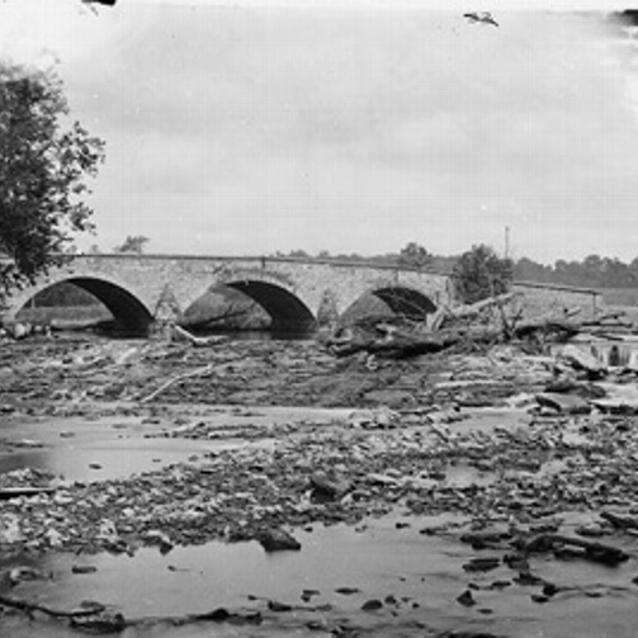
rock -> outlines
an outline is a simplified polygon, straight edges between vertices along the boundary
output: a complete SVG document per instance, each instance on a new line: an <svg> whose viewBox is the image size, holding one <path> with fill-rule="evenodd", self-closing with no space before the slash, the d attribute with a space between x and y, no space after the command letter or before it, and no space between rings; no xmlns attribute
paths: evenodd
<svg viewBox="0 0 638 638"><path fill-rule="evenodd" d="M304 589L301 594L301 598L304 602L308 602L313 598L311 597L316 596L320 595L320 591L315 589Z"/></svg>
<svg viewBox="0 0 638 638"><path fill-rule="evenodd" d="M72 573L77 574L86 574L93 573L98 571L97 567L92 565L72 565L71 569Z"/></svg>
<svg viewBox="0 0 638 638"><path fill-rule="evenodd" d="M221 607L213 610L213 611L203 614L198 614L197 617L198 620L207 620L215 622L224 622L230 619L232 615L227 609Z"/></svg>
<svg viewBox="0 0 638 638"><path fill-rule="evenodd" d="M257 536L257 540L267 552L284 551L290 550L297 551L301 549L301 544L290 534L281 529L271 529L262 532Z"/></svg>
<svg viewBox="0 0 638 638"><path fill-rule="evenodd" d="M591 354L573 344L569 344L563 348L560 354L560 359L566 362L575 369L584 371L592 378L602 378L607 372L607 367L603 364Z"/></svg>
<svg viewBox="0 0 638 638"><path fill-rule="evenodd" d="M75 617L71 619L71 626L77 628L94 633L107 634L121 633L126 627L126 621L124 617L121 613L102 612L99 616L95 617L83 618Z"/></svg>
<svg viewBox="0 0 638 638"><path fill-rule="evenodd" d="M545 392L553 393L577 395L585 399L599 399L604 398L608 395L604 388L597 384L578 381L567 377L563 376L548 383L545 387Z"/></svg>
<svg viewBox="0 0 638 638"><path fill-rule="evenodd" d="M378 599L369 599L361 605L361 609L365 611L372 611L381 609L383 606L383 602Z"/></svg>
<svg viewBox="0 0 638 638"><path fill-rule="evenodd" d="M102 519L98 532L97 539L105 541L108 543L118 543L120 539L114 523L108 519Z"/></svg>
<svg viewBox="0 0 638 638"><path fill-rule="evenodd" d="M500 563L500 559L496 557L483 557L472 559L461 567L467 572L485 572L490 571L498 567Z"/></svg>
<svg viewBox="0 0 638 638"><path fill-rule="evenodd" d="M544 407L548 407L565 414L588 414L592 411L589 403L579 396L570 394L552 393L547 392L536 395L536 399L539 404Z"/></svg>
<svg viewBox="0 0 638 638"><path fill-rule="evenodd" d="M383 429L393 427L397 424L400 417L399 413L389 409L386 405L370 410L356 410L351 413L348 418L348 425L368 429L378 428Z"/></svg>
<svg viewBox="0 0 638 638"><path fill-rule="evenodd" d="M397 484L397 479L393 477L386 474L374 473L369 473L365 478L367 482L378 485L383 485L388 486Z"/></svg>
<svg viewBox="0 0 638 638"><path fill-rule="evenodd" d="M399 390L385 389L383 390L376 390L370 391L364 394L363 398L366 402L377 405L382 404L390 408L402 408L416 405L416 400L412 393L404 390Z"/></svg>
<svg viewBox="0 0 638 638"><path fill-rule="evenodd" d="M468 543L471 545L474 550L480 550L488 548L499 548L504 541L511 539L511 533L505 531L490 529L486 530L464 532L460 537L461 542Z"/></svg>
<svg viewBox="0 0 638 638"><path fill-rule="evenodd" d="M25 566L19 566L21 567L16 567L10 570L8 574L8 579L12 586L14 586L25 580L40 580L45 578L44 574L40 571L34 568Z"/></svg>
<svg viewBox="0 0 638 638"><path fill-rule="evenodd" d="M173 549L174 545L167 534L159 530L149 530L143 535L143 539L148 543L152 545L157 545L161 554L164 555L168 553Z"/></svg>
<svg viewBox="0 0 638 638"><path fill-rule="evenodd" d="M605 531L602 526L596 523L591 523L591 524L579 526L579 527L575 529L575 533L581 536L588 537L600 537L604 535Z"/></svg>
<svg viewBox="0 0 638 638"><path fill-rule="evenodd" d="M16 340L20 340L25 338L31 333L32 327L27 323L17 322L10 324L7 328L11 337Z"/></svg>
<svg viewBox="0 0 638 638"><path fill-rule="evenodd" d="M315 473L310 478L311 493L310 497L312 501L321 503L338 500L347 492L350 486L347 482L343 481L338 482L329 480L323 473Z"/></svg>
<svg viewBox="0 0 638 638"><path fill-rule="evenodd" d="M472 595L471 591L468 589L456 599L458 603L466 607L474 606L476 602Z"/></svg>
<svg viewBox="0 0 638 638"><path fill-rule="evenodd" d="M63 539L62 535L59 531L54 528L49 528L44 534L44 536L47 540L50 547L59 547L62 545Z"/></svg>

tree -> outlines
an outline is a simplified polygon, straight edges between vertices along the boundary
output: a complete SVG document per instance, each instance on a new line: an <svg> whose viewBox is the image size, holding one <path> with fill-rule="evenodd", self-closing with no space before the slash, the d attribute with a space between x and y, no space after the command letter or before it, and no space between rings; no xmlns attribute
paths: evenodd
<svg viewBox="0 0 638 638"><path fill-rule="evenodd" d="M93 229L90 220L92 211L80 198L89 192L84 182L86 177L94 177L104 156L102 140L92 136L77 122L68 125L66 120L69 110L60 79L51 71L45 72L0 62L0 252L10 256L0 267L0 294L34 281L36 276L63 262L74 233Z"/></svg>
<svg viewBox="0 0 638 638"><path fill-rule="evenodd" d="M411 242L401 249L399 256L399 264L403 266L415 268L422 268L430 266L433 258L426 248L415 242Z"/></svg>
<svg viewBox="0 0 638 638"><path fill-rule="evenodd" d="M462 302L467 303L473 303L482 299L507 292L511 284L513 273L513 264L511 260L506 258L499 258L491 247L483 245L473 246L471 250L463 253L455 265L453 271L453 276L456 292Z"/></svg>
<svg viewBox="0 0 638 638"><path fill-rule="evenodd" d="M139 235L135 236L127 236L123 243L119 246L114 247L114 252L123 253L135 253L140 254L144 251L144 246L149 240L147 237Z"/></svg>

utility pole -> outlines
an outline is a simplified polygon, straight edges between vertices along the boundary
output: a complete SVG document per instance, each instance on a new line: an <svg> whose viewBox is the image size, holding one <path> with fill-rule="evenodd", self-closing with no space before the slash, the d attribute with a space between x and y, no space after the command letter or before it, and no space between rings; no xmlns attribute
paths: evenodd
<svg viewBox="0 0 638 638"><path fill-rule="evenodd" d="M505 246L504 255L506 259L509 258L510 247L509 234L510 229L509 226L505 226Z"/></svg>

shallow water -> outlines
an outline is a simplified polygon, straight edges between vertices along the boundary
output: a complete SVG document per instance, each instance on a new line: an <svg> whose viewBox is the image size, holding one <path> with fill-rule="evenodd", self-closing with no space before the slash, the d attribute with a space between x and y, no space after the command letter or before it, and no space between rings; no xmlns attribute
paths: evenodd
<svg viewBox="0 0 638 638"><path fill-rule="evenodd" d="M9 444L9 449L0 452L0 473L28 467L47 471L71 481L92 481L121 478L204 455L208 452L242 446L269 444L266 437L253 442L233 437L233 430L248 426L267 426L280 422L306 422L327 423L336 418L345 418L351 410L337 410L302 408L275 408L243 409L235 407L209 408L203 417L193 416L188 419L191 423L202 419L214 426L223 427L228 436L212 440L197 440L185 438L163 438L162 433L177 427L171 417L160 419L141 416L61 417L40 417L0 418L0 437ZM182 411L176 405L171 415L188 415L194 406L189 406Z"/></svg>
<svg viewBox="0 0 638 638"><path fill-rule="evenodd" d="M638 539L627 536L603 540L628 551L633 558L616 568L540 557L531 560L533 573L558 585L572 587L543 604L533 602L530 595L540 593L541 587L512 584L501 591L484 589L496 580L510 580L517 574L501 563L493 572L466 574L461 565L478 556L503 556L499 551L476 552L450 535L431 536L418 533L422 528L443 523L454 524L462 519L402 516L400 512L388 517L368 520L354 528L341 525L293 531L302 545L302 551L266 554L257 542L230 544L214 542L199 546L177 547L164 556L152 547L138 550L134 556L49 554L35 559L15 559L0 565L0 571L30 563L50 576L45 580L25 581L5 594L69 611L85 599L111 605L129 619L202 613L224 606L230 610L260 610L265 620L260 627L199 622L178 627L155 622L126 629L125 638L240 636L329 636L328 632L308 629L308 621L323 621L328 628L340 625L361 627L361 636L433 636L444 630L479 629L512 638L635 637L638 624L638 586L631 582L638 573ZM75 481L120 477L229 446L251 444L240 439L198 440L147 437L174 427L178 406L170 418L150 420L142 416L85 418L40 418L4 419L0 432L5 440L37 439L45 445L41 448L21 448L0 456L0 472L12 467L38 467L60 473ZM201 417L229 428L297 421L326 422L345 417L351 410L207 407L204 417L197 406L189 406L182 413L189 421ZM45 619L28 620L23 614L0 615L0 636L63 638L77 634L64 623ZM450 429L490 429L522 425L528 417L521 413L504 410L480 410L472 418L449 425ZM445 467L447 483L455 487L492 481L495 476L459 462ZM465 608L455 600L473 582L479 586L474 607ZM360 610L362 603L372 598L383 600L392 595L396 600L371 613ZM294 605L292 612L278 613L267 610L268 599ZM96 573L72 574L71 565L95 565ZM317 589L320 593L307 602L300 600L303 589ZM560 472L562 462L549 460L543 471ZM335 592L340 586L359 589L349 596ZM100 463L102 469L92 470L88 463ZM573 533L578 517L568 524ZM331 605L330 609L318 610L317 605Z"/></svg>
<svg viewBox="0 0 638 638"><path fill-rule="evenodd" d="M474 628L516 638L545 637L634 638L638 619L638 587L630 583L638 568L635 558L613 570L580 561L562 562L541 558L532 561L533 572L559 585L576 586L576 590L560 593L544 605L531 601L531 594L540 592L540 587L513 585L501 591L474 590L475 606L467 609L455 601L471 581L482 587L498 580L509 580L516 574L503 564L489 573L467 574L461 567L468 559L499 552L476 552L452 539L418 534L422 526L440 523L442 519L389 517L368 521L364 530L341 525L294 531L302 546L302 551L268 554L255 542L228 545L216 541L198 547L176 548L164 556L154 549L140 549L134 557L109 555L85 556L58 555L45 557L36 565L51 575L51 580L24 582L11 591L12 596L68 610L87 599L115 606L127 619L200 613L218 608L261 610L265 623L259 628L200 623L166 631L166 625L153 625L127 630L127 635L148 638L162 635L181 636L322 635L305 627L308 620L341 621L368 629L364 635L424 636L446 629ZM71 629L54 621L30 622L14 617L0 620L0 626L17 638L72 635ZM360 605L370 598L386 599L390 594L398 601L373 612L363 612ZM293 604L293 612L276 613L267 609L267 599ZM72 564L93 565L99 569L93 574L72 575ZM309 603L300 599L303 589L319 590ZM335 591L340 586L359 589L348 596ZM333 609L319 612L312 608L329 602ZM397 520L410 522L410 527L396 530ZM628 550L638 551L638 541Z"/></svg>

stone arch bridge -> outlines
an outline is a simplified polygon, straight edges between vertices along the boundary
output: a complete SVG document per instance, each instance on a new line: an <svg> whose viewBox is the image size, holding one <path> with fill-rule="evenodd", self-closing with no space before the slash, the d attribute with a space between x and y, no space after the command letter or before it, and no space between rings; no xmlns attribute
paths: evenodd
<svg viewBox="0 0 638 638"><path fill-rule="evenodd" d="M4 320L11 321L22 307L37 293L54 284L70 282L93 294L108 308L121 325L134 330L146 330L155 322L173 321L201 296L215 286L224 285L243 292L260 304L271 315L274 329L308 329L337 318L366 293L372 293L385 302L393 311L422 319L435 311L440 304L452 305L452 285L448 275L362 262L342 262L330 260L269 257L226 257L175 255L102 254L73 256L62 266L53 268L32 285L13 293L6 300Z"/></svg>

